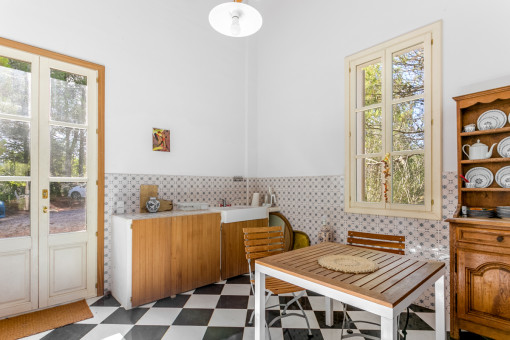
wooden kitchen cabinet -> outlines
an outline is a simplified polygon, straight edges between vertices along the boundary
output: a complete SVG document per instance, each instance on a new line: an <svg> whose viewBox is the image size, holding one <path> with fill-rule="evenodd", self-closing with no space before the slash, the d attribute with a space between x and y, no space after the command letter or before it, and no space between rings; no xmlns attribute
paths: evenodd
<svg viewBox="0 0 510 340"><path fill-rule="evenodd" d="M478 224L463 224L450 222L450 234L452 238L451 250L453 266L452 270L451 337L455 339L459 339L459 329L466 330L495 339L510 339L510 227L502 225L498 226Z"/></svg>
<svg viewBox="0 0 510 340"><path fill-rule="evenodd" d="M454 217L447 220L450 224L450 305L451 338L459 339L459 330L465 330L495 339L510 339L510 221L496 218L472 218L460 216L461 206L491 208L498 206L510 206L510 188L502 188L494 181L488 188L465 188L459 175L458 184L458 207ZM463 132L463 126L476 123L481 114L489 110L501 110L507 114L510 112L510 86L475 93L454 98L457 103L457 131L458 173L465 175L467 171L475 167L485 167L495 175L500 168L510 165L510 158L501 156L495 149L490 158L485 159L469 160L462 152L462 146L466 144L471 145L479 140L483 143L491 145L497 143L510 136L510 125L507 121L502 128L469 132Z"/></svg>
<svg viewBox="0 0 510 340"><path fill-rule="evenodd" d="M268 227L268 218L262 219L238 222L230 223L223 223L221 229L221 279L223 280L240 275L248 273L249 269L245 254L243 228L247 228Z"/></svg>
<svg viewBox="0 0 510 340"><path fill-rule="evenodd" d="M219 213L209 213L159 218L137 219L127 219L117 216L113 217L113 252L112 256L113 272L112 292L115 298L127 309L213 283L220 281L220 222L221 218Z"/></svg>

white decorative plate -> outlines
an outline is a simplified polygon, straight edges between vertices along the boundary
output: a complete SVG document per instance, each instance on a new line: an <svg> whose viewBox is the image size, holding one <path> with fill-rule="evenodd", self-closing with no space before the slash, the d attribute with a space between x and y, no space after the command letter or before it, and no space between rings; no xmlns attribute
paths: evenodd
<svg viewBox="0 0 510 340"><path fill-rule="evenodd" d="M497 150L500 156L505 157L510 157L510 137L506 137L498 143Z"/></svg>
<svg viewBox="0 0 510 340"><path fill-rule="evenodd" d="M471 169L467 172L465 176L467 180L471 183L475 183L475 188L485 188L489 187L492 183L494 179L494 176L492 172L488 169L484 167L476 167Z"/></svg>
<svg viewBox="0 0 510 340"><path fill-rule="evenodd" d="M477 126L479 130L484 130L502 128L506 123L508 119L506 114L503 111L494 109L495 110L489 110L485 112L478 118L477 122Z"/></svg>
<svg viewBox="0 0 510 340"><path fill-rule="evenodd" d="M501 187L506 188L510 187L510 166L506 166L498 170L496 174L496 183Z"/></svg>

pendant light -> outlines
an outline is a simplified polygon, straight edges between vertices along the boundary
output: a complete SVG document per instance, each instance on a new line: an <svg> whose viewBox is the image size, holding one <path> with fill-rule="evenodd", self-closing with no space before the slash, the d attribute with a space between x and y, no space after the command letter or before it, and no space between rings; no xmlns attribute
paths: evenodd
<svg viewBox="0 0 510 340"><path fill-rule="evenodd" d="M262 27L262 17L256 9L246 4L241 3L242 0L234 0L236 1L220 4L212 9L209 14L209 21L211 26L220 33L232 37L245 37L255 33Z"/></svg>

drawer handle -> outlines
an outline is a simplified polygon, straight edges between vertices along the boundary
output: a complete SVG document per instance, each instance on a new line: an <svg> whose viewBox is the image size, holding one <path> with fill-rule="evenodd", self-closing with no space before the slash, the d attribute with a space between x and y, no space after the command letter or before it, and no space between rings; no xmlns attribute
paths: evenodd
<svg viewBox="0 0 510 340"><path fill-rule="evenodd" d="M497 239L498 242L502 242L504 239L504 237L502 236L498 236Z"/></svg>

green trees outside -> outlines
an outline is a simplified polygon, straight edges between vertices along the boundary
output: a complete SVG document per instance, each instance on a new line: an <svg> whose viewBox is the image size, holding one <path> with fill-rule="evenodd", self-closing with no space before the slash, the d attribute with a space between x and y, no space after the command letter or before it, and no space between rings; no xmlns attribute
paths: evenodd
<svg viewBox="0 0 510 340"><path fill-rule="evenodd" d="M422 47L417 47L392 56L392 85L385 87L392 91L392 99L400 101L392 105L391 119L392 131L392 140L391 145L386 145L385 153L390 153L389 164L390 169L388 202L403 204L423 204L425 192L425 165L423 151L425 147L425 139L424 100L418 96L424 93L424 52ZM370 154L383 152L382 147L382 124L383 118L381 108L377 107L362 112L362 117L358 117L358 125L361 121L362 136L358 136L358 153ZM381 202L383 198L384 183L382 177L383 166L382 159L378 157L371 157L358 162L358 173L363 177L361 195L358 200L369 202ZM373 63L362 68L361 73L363 88L357 93L362 97L357 100L359 105L366 106L382 103L382 67L380 63ZM404 152L396 156L393 152Z"/></svg>
<svg viewBox="0 0 510 340"><path fill-rule="evenodd" d="M4 57L0 57L0 113L12 115L13 119L0 119L0 176L30 176L30 122L16 120L16 116L30 117L31 87L31 67L30 63ZM77 124L86 124L87 96L87 77L58 70L52 69L50 73L50 121ZM85 129L80 128L55 125L50 125L50 176L59 177L86 177L86 152L87 134ZM0 200L7 201L11 200L17 195L23 194L26 190L27 182L8 182L2 181L0 185ZM68 186L51 183L50 188L50 194L58 196L67 194Z"/></svg>

